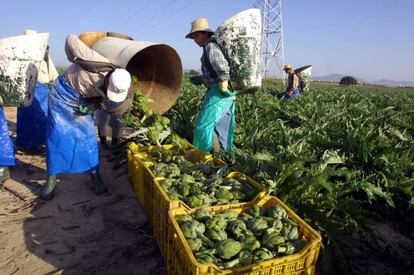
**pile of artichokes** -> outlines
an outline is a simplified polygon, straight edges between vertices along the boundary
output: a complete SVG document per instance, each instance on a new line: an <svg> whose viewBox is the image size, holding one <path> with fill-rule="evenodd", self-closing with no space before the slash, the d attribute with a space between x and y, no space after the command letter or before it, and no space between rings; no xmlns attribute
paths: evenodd
<svg viewBox="0 0 414 275"><path fill-rule="evenodd" d="M240 214L238 212L229 210L220 212L211 212L202 208L195 211L190 215L182 215L176 216L176 220L196 259L200 263L214 264L223 269L249 265L249 264L261 262L274 258L292 254L299 251L306 245L306 241L300 238L297 224L288 217L286 212L283 208L273 205L267 208L255 205L253 205Z"/></svg>
<svg viewBox="0 0 414 275"><path fill-rule="evenodd" d="M159 182L162 187L167 194L170 200L180 200L186 203L189 207L194 208L204 206L230 204L249 201L253 200L260 191L250 184L244 176L232 177L225 177L228 173L227 166L215 166L213 161L206 163L194 163L187 160L182 156L174 156L163 151L152 152L152 156L156 155L162 160L153 164L150 168L157 177L164 177Z"/></svg>

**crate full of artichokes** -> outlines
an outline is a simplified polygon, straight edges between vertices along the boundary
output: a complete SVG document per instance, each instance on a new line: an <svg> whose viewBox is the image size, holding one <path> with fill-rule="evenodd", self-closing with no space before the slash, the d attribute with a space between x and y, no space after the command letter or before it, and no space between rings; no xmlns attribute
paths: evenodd
<svg viewBox="0 0 414 275"><path fill-rule="evenodd" d="M173 239L168 254L171 260L167 263L168 274L314 274L321 241L320 235L276 197L266 196L258 201L240 206L227 205L189 210L181 208L171 210L169 214Z"/></svg>

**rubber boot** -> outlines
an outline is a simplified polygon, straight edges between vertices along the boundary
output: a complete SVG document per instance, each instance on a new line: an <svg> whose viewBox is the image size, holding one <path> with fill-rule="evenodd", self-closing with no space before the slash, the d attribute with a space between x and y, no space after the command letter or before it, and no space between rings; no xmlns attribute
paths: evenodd
<svg viewBox="0 0 414 275"><path fill-rule="evenodd" d="M8 167L0 167L0 184L8 178L10 178L10 171Z"/></svg>
<svg viewBox="0 0 414 275"><path fill-rule="evenodd" d="M102 148L102 149L106 150L109 149L109 144L108 144L106 136L101 136L99 137L100 141L100 144Z"/></svg>
<svg viewBox="0 0 414 275"><path fill-rule="evenodd" d="M112 138L111 145L112 147L118 144L119 140L118 138Z"/></svg>
<svg viewBox="0 0 414 275"><path fill-rule="evenodd" d="M88 173L90 174L93 185L92 190L94 190L95 194L98 195L105 193L109 190L103 181L101 176L99 172L99 170L95 170Z"/></svg>
<svg viewBox="0 0 414 275"><path fill-rule="evenodd" d="M40 197L42 199L47 201L52 200L55 194L56 182L56 175L48 175L47 183L44 185L43 186L41 190Z"/></svg>

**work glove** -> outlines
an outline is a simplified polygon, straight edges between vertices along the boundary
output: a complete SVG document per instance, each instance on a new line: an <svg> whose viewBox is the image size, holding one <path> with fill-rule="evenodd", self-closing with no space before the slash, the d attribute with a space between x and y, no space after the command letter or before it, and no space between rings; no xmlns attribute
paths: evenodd
<svg viewBox="0 0 414 275"><path fill-rule="evenodd" d="M93 114L95 110L95 106L92 104L87 104L83 105L79 105L76 110L79 114L84 115L89 115Z"/></svg>
<svg viewBox="0 0 414 275"><path fill-rule="evenodd" d="M224 92L228 90L228 80L222 80L224 81L220 81L218 84L219 86L219 90L222 92Z"/></svg>

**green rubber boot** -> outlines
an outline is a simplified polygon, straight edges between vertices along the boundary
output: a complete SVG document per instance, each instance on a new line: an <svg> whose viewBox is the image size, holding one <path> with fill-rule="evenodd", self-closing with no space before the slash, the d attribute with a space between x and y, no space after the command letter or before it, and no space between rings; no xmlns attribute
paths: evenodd
<svg viewBox="0 0 414 275"><path fill-rule="evenodd" d="M56 182L56 175L48 175L47 183L44 185L43 186L41 190L40 197L42 199L47 201L52 200L55 194Z"/></svg>
<svg viewBox="0 0 414 275"><path fill-rule="evenodd" d="M92 190L94 190L95 194L98 195L105 193L109 190L103 181L101 176L99 172L99 170L95 170L88 173L90 174L93 185Z"/></svg>
<svg viewBox="0 0 414 275"><path fill-rule="evenodd" d="M8 167L0 167L0 184L7 179L10 178L10 171Z"/></svg>

